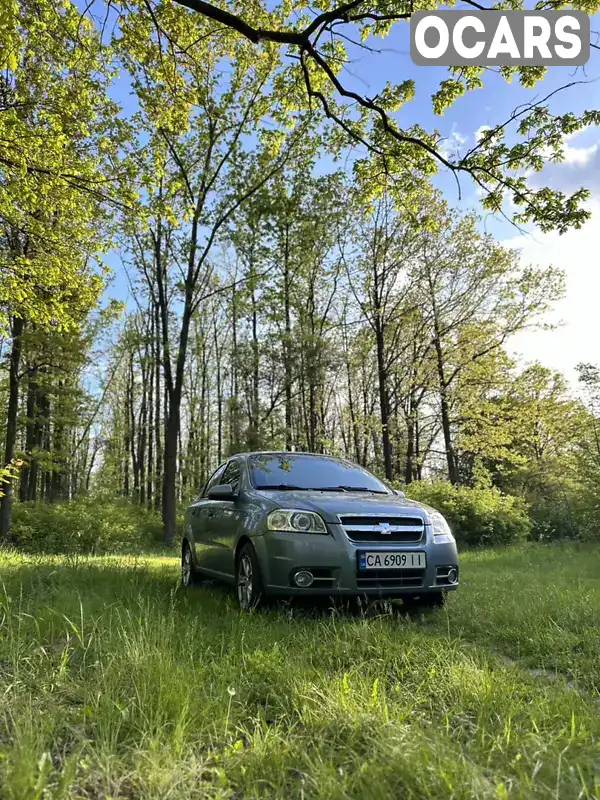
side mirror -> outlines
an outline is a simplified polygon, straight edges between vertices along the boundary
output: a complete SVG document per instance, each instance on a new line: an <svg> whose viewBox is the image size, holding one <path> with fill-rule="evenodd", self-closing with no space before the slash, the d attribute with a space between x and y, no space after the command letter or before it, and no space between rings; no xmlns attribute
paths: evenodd
<svg viewBox="0 0 600 800"><path fill-rule="evenodd" d="M406 497L405 493L398 489L394 489L395 494L402 498L404 498Z"/></svg>
<svg viewBox="0 0 600 800"><path fill-rule="evenodd" d="M208 493L208 499L226 501L234 501L236 496L232 487L231 484L219 484L212 487L211 488Z"/></svg>

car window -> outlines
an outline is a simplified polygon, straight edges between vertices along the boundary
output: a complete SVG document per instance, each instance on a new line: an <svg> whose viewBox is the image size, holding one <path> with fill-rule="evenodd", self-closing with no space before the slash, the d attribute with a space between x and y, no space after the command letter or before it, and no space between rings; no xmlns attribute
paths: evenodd
<svg viewBox="0 0 600 800"><path fill-rule="evenodd" d="M221 478L226 468L227 464L223 464L215 471L204 487L202 494L202 497L207 497L209 489L213 486L221 483Z"/></svg>
<svg viewBox="0 0 600 800"><path fill-rule="evenodd" d="M363 468L345 460L331 457L285 453L286 454L262 454L253 456L249 462L251 481L255 488L282 488L328 490L360 490L389 494L390 490L376 477Z"/></svg>
<svg viewBox="0 0 600 800"><path fill-rule="evenodd" d="M226 484L230 484L235 492L238 492L241 476L241 463L237 460L233 460L228 463L220 483Z"/></svg>

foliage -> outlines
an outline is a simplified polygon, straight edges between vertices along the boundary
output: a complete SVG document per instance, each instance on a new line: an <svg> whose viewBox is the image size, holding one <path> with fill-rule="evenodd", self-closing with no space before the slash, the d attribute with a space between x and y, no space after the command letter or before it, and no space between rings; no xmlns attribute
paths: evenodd
<svg viewBox="0 0 600 800"><path fill-rule="evenodd" d="M0 497L2 497L4 493L2 484L6 484L16 479L19 473L19 469L23 463L20 459L15 459L4 467L0 468Z"/></svg>
<svg viewBox="0 0 600 800"><path fill-rule="evenodd" d="M111 183L103 169L114 150L117 106L108 99L105 88L112 75L97 29L67 0L22 0L18 2L3 2L0 47L4 61L0 84L0 324L13 314L41 326L63 329L77 324L97 300L104 286L103 270L94 266L101 250L107 185Z"/></svg>
<svg viewBox="0 0 600 800"><path fill-rule="evenodd" d="M574 398L563 376L536 363L519 372L499 379L503 385L501 390L496 376L496 389L487 397L492 399L486 426L481 428L482 461L490 472L494 484L507 493L523 497L527 503L532 521L532 537L541 540L598 536L600 528L598 468L596 431L597 419L593 402L586 406L582 401ZM469 404L484 407L486 394L479 393ZM492 443L500 440L504 444L494 452Z"/></svg>
<svg viewBox="0 0 600 800"><path fill-rule="evenodd" d="M137 552L158 542L161 530L159 518L155 513L132 503L128 500L116 501L111 499L101 500L97 498L81 498L66 502L48 503L42 504L16 503L13 510L12 539L15 545L27 552L66 553L90 553Z"/></svg>
<svg viewBox="0 0 600 800"><path fill-rule="evenodd" d="M526 504L519 498L502 494L498 489L491 487L476 487L454 486L445 480L432 482L420 481L411 483L406 491L410 498L427 504L440 511L446 518L459 544L465 544L470 546L491 545L506 545L525 540L531 532L531 523L527 513Z"/></svg>
<svg viewBox="0 0 600 800"><path fill-rule="evenodd" d="M220 36L229 38L234 31L239 41L252 43L257 53L280 59L275 81L276 93L282 110L316 108L333 121L338 154L351 143L362 145L354 165L356 176L369 186L373 197L391 176L397 200L401 203L417 189L419 178L435 174L442 166L459 178L469 174L481 191L483 208L496 212L511 204L516 221L536 223L543 229L567 230L570 226L579 227L590 217L585 202L590 192L582 188L569 195L545 186L539 187L532 177L548 161L564 161L566 137L600 121L600 113L595 108L576 115L573 111L556 114L551 101L557 90L543 96L537 94L481 132L475 145L465 147L462 153L448 154L438 132L424 130L406 110L406 106L416 95L416 81L407 78L396 84L389 82L371 98L349 87L342 67L351 60L354 49L362 45L378 53L378 41L407 23L414 11L436 9L438 2L388 4L387 0L354 0L351 4L328 2L311 5L304 0L223 5L191 0L176 0L196 12L191 17L207 26L215 25ZM452 67L432 95L432 111L441 116L468 92L482 88L485 66ZM516 77L523 90L533 90L546 74L545 67L504 67L498 72L507 83ZM173 14L174 20L164 20L165 36L185 53L190 38L181 38L181 21ZM593 14L598 8L598 0L576 0L571 6ZM525 8L524 0L512 0L510 8ZM499 13L503 5L490 7L490 14ZM282 58L282 45L287 45L287 59Z"/></svg>
<svg viewBox="0 0 600 800"><path fill-rule="evenodd" d="M573 547L527 547L465 554L461 562L462 585L443 612L408 618L399 604L374 607L363 616L279 607L263 613L240 615L230 589L210 586L186 593L177 590L178 560L152 557L57 558L2 553L0 594L2 690L0 697L0 783L6 799L33 798L131 797L152 800L174 796L194 800L233 797L280 800L310 796L312 800L402 797L423 800L520 797L532 800L594 798L600 795L597 765L600 718L597 710L600 602L600 549Z"/></svg>
<svg viewBox="0 0 600 800"><path fill-rule="evenodd" d="M536 494L530 493L529 511L532 523L532 529L531 538L538 541L579 538L581 534L582 513L576 498L576 494L569 493L564 485L558 484L554 486L554 492L548 485L545 492ZM600 515L596 515L596 524L600 519Z"/></svg>
<svg viewBox="0 0 600 800"><path fill-rule="evenodd" d="M118 156L118 106L108 98L107 87L113 76L110 51L104 47L99 29L68 0L2 0L0 7L0 62L3 66L0 75L0 336L11 339L9 390L3 458L5 465L15 458L22 369L23 334L28 332L77 333L105 289L107 271L101 259L109 222L108 201L127 206L127 188L112 198L114 175L109 175ZM9 480L0 503L0 539L10 534L13 485Z"/></svg>
<svg viewBox="0 0 600 800"><path fill-rule="evenodd" d="M589 364L580 364L577 368L583 403L587 411L580 428L579 447L577 458L577 473L579 480L579 489L574 501L575 510L582 538L600 540L600 370L597 366Z"/></svg>

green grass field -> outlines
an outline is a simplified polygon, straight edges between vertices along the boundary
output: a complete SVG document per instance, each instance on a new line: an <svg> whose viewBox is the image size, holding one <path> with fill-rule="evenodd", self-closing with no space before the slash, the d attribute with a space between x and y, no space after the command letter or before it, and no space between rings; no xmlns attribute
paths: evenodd
<svg viewBox="0 0 600 800"><path fill-rule="evenodd" d="M178 562L170 558L28 558L6 553L0 559L0 798L13 798L388 798L600 798L600 547L532 546L524 549L466 554L462 560L462 586L442 611L409 618L398 603L372 609L363 615L278 607L250 615L239 614L229 590L214 586L183 593L178 587Z"/></svg>

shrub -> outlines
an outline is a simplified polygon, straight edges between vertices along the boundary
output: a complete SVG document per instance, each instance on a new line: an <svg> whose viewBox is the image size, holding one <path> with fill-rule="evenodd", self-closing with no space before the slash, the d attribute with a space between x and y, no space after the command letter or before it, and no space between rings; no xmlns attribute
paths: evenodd
<svg viewBox="0 0 600 800"><path fill-rule="evenodd" d="M548 496L546 497L533 497L530 506L530 514L532 522L532 533L530 539L538 541L545 541L563 539L572 539L579 538L581 533L580 521L576 518L570 503L562 496Z"/></svg>
<svg viewBox="0 0 600 800"><path fill-rule="evenodd" d="M411 483L405 491L410 498L426 504L440 511L448 521L458 542L470 546L503 545L523 541L531 534L531 524L524 501L516 497L502 494L497 488L474 488L454 486L446 481L425 482L425 481Z"/></svg>
<svg viewBox="0 0 600 800"><path fill-rule="evenodd" d="M595 483L591 481L582 488L578 495L574 498L573 507L573 513L578 525L579 529L580 538L588 541L600 541L600 488L596 479Z"/></svg>
<svg viewBox="0 0 600 800"><path fill-rule="evenodd" d="M97 554L111 552L137 552L160 541L161 533L160 519L156 513L124 499L112 500L82 498L71 501L48 504L16 503L13 510L12 536L15 544L20 548L27 551L53 553L84 553Z"/></svg>

